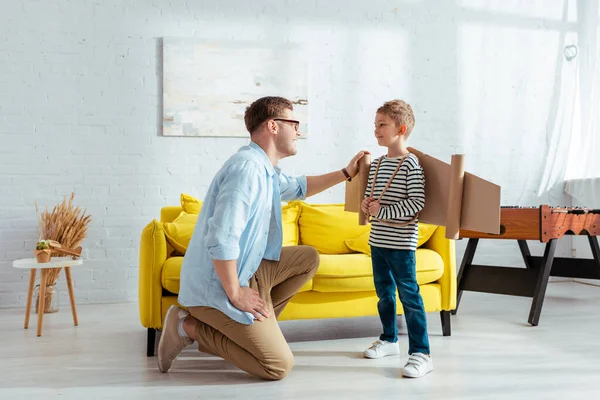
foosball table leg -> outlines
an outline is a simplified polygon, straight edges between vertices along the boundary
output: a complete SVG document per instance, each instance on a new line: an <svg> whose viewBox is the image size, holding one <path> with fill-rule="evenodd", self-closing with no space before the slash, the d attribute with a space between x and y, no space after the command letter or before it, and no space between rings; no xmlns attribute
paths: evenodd
<svg viewBox="0 0 600 400"><path fill-rule="evenodd" d="M526 240L518 240L518 244L525 264L526 268L531 269L532 267L529 258L531 255L528 245Z"/></svg>
<svg viewBox="0 0 600 400"><path fill-rule="evenodd" d="M557 243L557 239L550 239L546 246L538 274L532 304L528 321L532 326L537 326L540 318L542 308L546 290L552 268Z"/></svg>
<svg viewBox="0 0 600 400"><path fill-rule="evenodd" d="M600 247L596 236L588 235L588 238L593 257L598 268L598 276L600 276Z"/></svg>

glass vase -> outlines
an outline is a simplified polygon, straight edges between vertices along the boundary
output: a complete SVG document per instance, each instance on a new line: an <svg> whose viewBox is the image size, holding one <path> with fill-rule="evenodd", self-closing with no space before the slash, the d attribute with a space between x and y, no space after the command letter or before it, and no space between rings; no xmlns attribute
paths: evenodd
<svg viewBox="0 0 600 400"><path fill-rule="evenodd" d="M53 284L47 284L45 291L45 300L43 301L45 313L53 313L59 311L59 295L58 290L55 283ZM39 291L40 285L36 284L34 292L34 296L35 312L39 314L39 308L38 310L39 302Z"/></svg>

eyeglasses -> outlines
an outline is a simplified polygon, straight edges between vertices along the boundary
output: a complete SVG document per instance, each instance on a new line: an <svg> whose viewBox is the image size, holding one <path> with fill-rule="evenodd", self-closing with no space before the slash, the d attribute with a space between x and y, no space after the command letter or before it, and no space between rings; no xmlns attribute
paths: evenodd
<svg viewBox="0 0 600 400"><path fill-rule="evenodd" d="M299 127L300 121L296 120L280 118L275 118L272 120L277 121L288 122L292 124L296 132L297 131L299 130Z"/></svg>

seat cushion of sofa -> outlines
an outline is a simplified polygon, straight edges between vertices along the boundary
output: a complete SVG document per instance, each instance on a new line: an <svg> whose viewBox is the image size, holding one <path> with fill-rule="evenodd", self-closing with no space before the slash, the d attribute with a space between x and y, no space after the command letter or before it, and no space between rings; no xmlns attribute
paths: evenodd
<svg viewBox="0 0 600 400"><path fill-rule="evenodd" d="M183 257L179 256L180 257L171 257L167 259L163 266L161 274L161 279L162 287L172 293L177 294L179 293L180 285L180 276Z"/></svg>
<svg viewBox="0 0 600 400"><path fill-rule="evenodd" d="M293 297L280 315L279 320L300 319L333 318L369 316L374 316L378 315L377 306L378 299L374 291L366 292L324 292L312 291L298 294ZM438 283L431 283L420 286L420 292L425 308L426 312L434 312L443 310L441 301L442 297L441 285ZM403 307L397 298L397 314L403 314Z"/></svg>
<svg viewBox="0 0 600 400"><path fill-rule="evenodd" d="M180 277L181 269L183 261L183 257L179 256L180 257L171 257L167 259L163 266L161 273L161 279L162 287L172 293L178 294L180 290ZM298 292L310 291L313 287L313 280L309 280Z"/></svg>
<svg viewBox="0 0 600 400"><path fill-rule="evenodd" d="M321 254L319 268L313 280L313 290L321 292L346 292L371 291L375 290L373 280L371 258L361 253L330 255ZM429 249L419 248L416 252L416 258L417 282L420 285L436 281L443 275L444 265L442 257L436 252Z"/></svg>

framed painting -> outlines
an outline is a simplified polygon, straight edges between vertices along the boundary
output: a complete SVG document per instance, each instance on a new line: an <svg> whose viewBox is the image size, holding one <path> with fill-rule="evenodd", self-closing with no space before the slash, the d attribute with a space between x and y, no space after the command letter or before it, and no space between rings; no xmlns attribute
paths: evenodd
<svg viewBox="0 0 600 400"><path fill-rule="evenodd" d="M281 96L289 99L293 102L295 115L301 121L300 130L303 138L308 136L307 57L304 45L289 43L281 43L275 44L247 42L209 42L193 39L164 38L163 43L163 136L248 137L244 122L244 111L253 101L264 96Z"/></svg>

